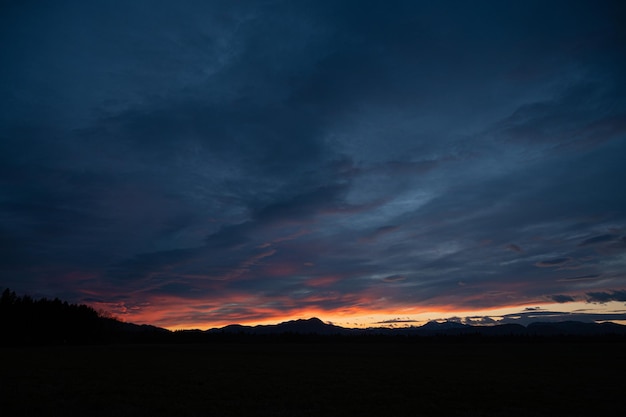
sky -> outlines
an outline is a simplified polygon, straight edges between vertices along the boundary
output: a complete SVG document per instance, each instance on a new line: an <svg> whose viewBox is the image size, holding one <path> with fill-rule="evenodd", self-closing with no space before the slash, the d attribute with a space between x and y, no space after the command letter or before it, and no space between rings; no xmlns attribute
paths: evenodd
<svg viewBox="0 0 626 417"><path fill-rule="evenodd" d="M25 294L84 303L129 322L153 324L171 329L219 327L230 323L257 324L313 317L349 327L420 325L428 320L447 319L478 324L540 320L626 321L626 8L622 1L159 1L1 1L0 11L0 286Z"/></svg>

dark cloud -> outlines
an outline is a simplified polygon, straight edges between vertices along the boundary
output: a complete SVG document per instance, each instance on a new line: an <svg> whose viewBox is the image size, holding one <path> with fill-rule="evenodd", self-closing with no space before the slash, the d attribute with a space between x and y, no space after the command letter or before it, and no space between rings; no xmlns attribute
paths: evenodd
<svg viewBox="0 0 626 417"><path fill-rule="evenodd" d="M535 266L540 267L558 267L568 263L571 262L571 258L555 258L553 259L545 260L535 263Z"/></svg>
<svg viewBox="0 0 626 417"><path fill-rule="evenodd" d="M465 317L462 321L463 324L474 325L494 325L499 323L491 317L484 317L476 316L474 317Z"/></svg>
<svg viewBox="0 0 626 417"><path fill-rule="evenodd" d="M382 226L370 233L360 239L363 242L368 242L373 241L386 235L393 232L398 229L398 226L390 225L386 225L388 226Z"/></svg>
<svg viewBox="0 0 626 417"><path fill-rule="evenodd" d="M254 220L261 222L282 222L299 221L303 219L311 219L325 211L331 212L335 211L352 210L358 210L357 207L347 205L343 202L342 195L346 192L346 187L342 185L322 187L313 190L309 193L296 195L289 199L284 201L278 201L262 208L254 214Z"/></svg>
<svg viewBox="0 0 626 417"><path fill-rule="evenodd" d="M589 274L587 275L583 275L571 277L568 277L559 279L559 281L566 282L579 281L583 281L596 280L602 277L602 275L600 274Z"/></svg>
<svg viewBox="0 0 626 417"><path fill-rule="evenodd" d="M552 142L556 142L562 146L592 146L607 140L620 139L626 132L626 125L623 121L625 115L621 113L607 114L604 108L591 108L588 100L598 103L618 101L622 99L600 83L579 86L566 90L561 97L549 102L539 102L525 105L516 110L511 116L502 122L503 130L501 134L514 140L535 142L543 144Z"/></svg>
<svg viewBox="0 0 626 417"><path fill-rule="evenodd" d="M548 297L558 303L564 303L571 302L575 301L575 298L567 295L552 295Z"/></svg>
<svg viewBox="0 0 626 417"><path fill-rule="evenodd" d="M515 252L522 253L523 251L523 249L517 245L515 244L508 244L506 247L507 249Z"/></svg>
<svg viewBox="0 0 626 417"><path fill-rule="evenodd" d="M590 292L586 293L587 297L587 301L590 302L604 303L612 301L626 302L626 290L613 290L615 291L597 292Z"/></svg>
<svg viewBox="0 0 626 417"><path fill-rule="evenodd" d="M544 311L531 311L527 312L513 313L493 318L489 316L454 317L452 321L460 323L474 325L514 324L518 324L526 326L532 323L541 322L551 322L555 323L569 321L574 321L588 323L610 321L621 321L625 319L626 315L623 311L619 311L606 313L580 312Z"/></svg>
<svg viewBox="0 0 626 417"><path fill-rule="evenodd" d="M605 235L601 235L586 239L579 244L579 246L586 246L595 245L597 244L609 242L614 240L619 236L617 236L610 234L603 234Z"/></svg>
<svg viewBox="0 0 626 417"><path fill-rule="evenodd" d="M397 275L386 276L388 277L383 278L383 281L386 282L398 282L403 281L407 278L405 276L396 274Z"/></svg>
<svg viewBox="0 0 626 417"><path fill-rule="evenodd" d="M395 318L395 319L384 320L382 321L376 322L376 324L385 324L404 323L418 323L418 321L410 319Z"/></svg>

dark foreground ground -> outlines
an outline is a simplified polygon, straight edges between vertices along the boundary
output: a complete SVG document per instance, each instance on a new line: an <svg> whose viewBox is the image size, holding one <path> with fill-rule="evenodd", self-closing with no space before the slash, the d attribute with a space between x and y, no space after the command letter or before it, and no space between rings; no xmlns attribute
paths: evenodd
<svg viewBox="0 0 626 417"><path fill-rule="evenodd" d="M222 343L199 345L132 345L77 347L0 348L0 415L5 416L353 416L598 416L621 415L626 409L626 342L464 343L336 343Z"/></svg>

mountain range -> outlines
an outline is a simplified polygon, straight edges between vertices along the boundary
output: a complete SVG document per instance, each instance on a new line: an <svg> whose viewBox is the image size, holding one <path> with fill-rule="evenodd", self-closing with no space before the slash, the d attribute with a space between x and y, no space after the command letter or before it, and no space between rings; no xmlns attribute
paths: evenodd
<svg viewBox="0 0 626 417"><path fill-rule="evenodd" d="M598 323L589 323L573 321L555 322L535 322L525 326L518 324L505 324L486 326L475 326L449 321L442 322L432 321L418 327L392 328L374 328L360 329L346 328L326 323L318 318L310 318L287 321L279 324L250 326L238 325L230 325L220 328L213 328L203 332L210 334L236 334L259 335L294 334L307 335L341 335L346 336L371 335L434 336L468 336L472 335L489 336L594 336L613 335L626 336L626 326L610 322Z"/></svg>

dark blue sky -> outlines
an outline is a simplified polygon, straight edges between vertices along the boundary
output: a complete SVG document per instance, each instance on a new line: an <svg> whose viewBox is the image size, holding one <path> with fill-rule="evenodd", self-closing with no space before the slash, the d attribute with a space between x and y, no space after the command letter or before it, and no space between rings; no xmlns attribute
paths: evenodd
<svg viewBox="0 0 626 417"><path fill-rule="evenodd" d="M544 317L626 320L626 9L621 1L296 1L1 1L0 14L0 286L36 296L59 297L104 308L128 320L170 327L210 327L231 322L254 323L315 315L342 324L372 325L379 321L408 323L439 317L524 319L539 307Z"/></svg>

